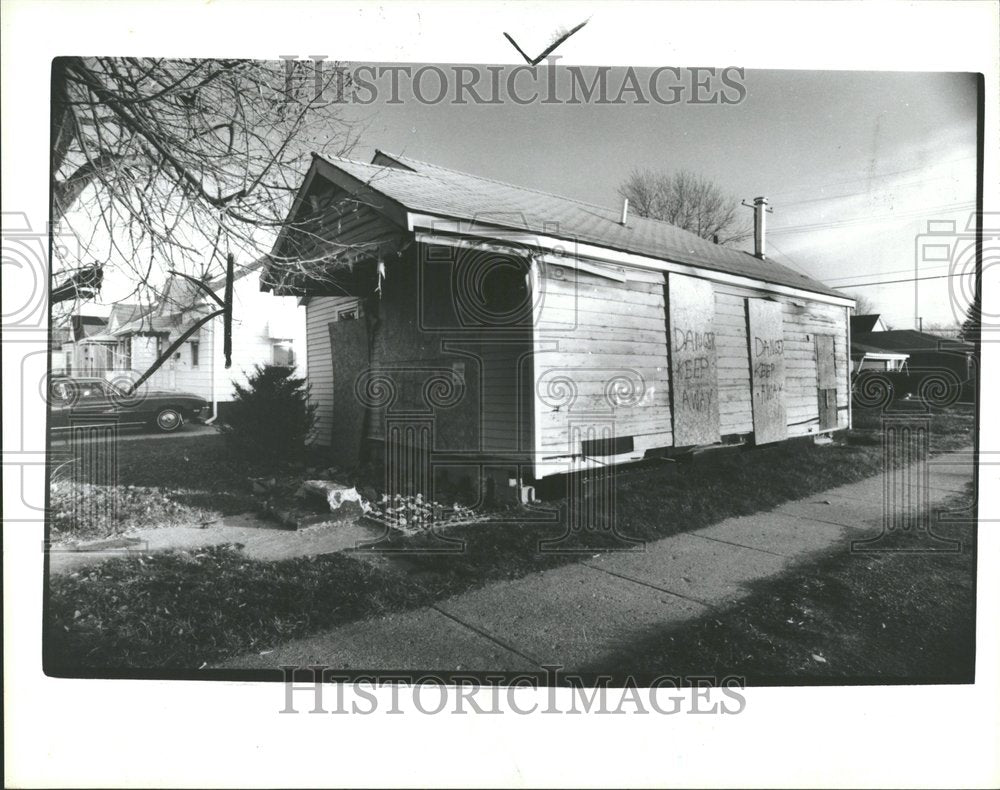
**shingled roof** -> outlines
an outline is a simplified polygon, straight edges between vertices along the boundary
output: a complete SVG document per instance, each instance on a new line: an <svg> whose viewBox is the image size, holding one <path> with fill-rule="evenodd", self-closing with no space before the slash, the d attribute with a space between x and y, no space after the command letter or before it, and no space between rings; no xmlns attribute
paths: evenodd
<svg viewBox="0 0 1000 790"><path fill-rule="evenodd" d="M762 260L749 253L719 245L663 221L633 217L622 227L617 210L461 172L398 155L377 151L372 163L315 155L330 165L413 212L537 233L671 262L684 264L833 296L850 298L818 281L771 260Z"/></svg>
<svg viewBox="0 0 1000 790"><path fill-rule="evenodd" d="M858 340L875 345L883 349L910 353L924 351L940 351L960 353L975 353L975 345L965 341L953 339L914 330L889 330L860 334L856 336Z"/></svg>

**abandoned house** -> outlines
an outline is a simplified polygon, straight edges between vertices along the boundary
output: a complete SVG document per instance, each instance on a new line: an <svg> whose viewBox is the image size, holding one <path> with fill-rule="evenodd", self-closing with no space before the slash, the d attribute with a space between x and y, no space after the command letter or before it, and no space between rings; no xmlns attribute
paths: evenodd
<svg viewBox="0 0 1000 790"><path fill-rule="evenodd" d="M719 245L665 223L549 194L377 151L371 164L315 156L261 277L261 289L300 297L306 311L309 383L319 413L313 443L328 448L331 461L347 468L387 453L425 460L420 469L488 467L510 482L725 444L760 445L847 428L850 424L850 317L853 299L764 257L763 198L756 202L756 255Z"/></svg>

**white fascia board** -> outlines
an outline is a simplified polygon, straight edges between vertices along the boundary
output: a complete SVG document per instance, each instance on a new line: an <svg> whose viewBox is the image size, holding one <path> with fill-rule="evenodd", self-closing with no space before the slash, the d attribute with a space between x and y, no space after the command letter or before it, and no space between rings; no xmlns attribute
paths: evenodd
<svg viewBox="0 0 1000 790"><path fill-rule="evenodd" d="M432 232L455 233L487 239L518 241L552 252L557 257L546 261L572 267L562 256L581 257L598 262L622 265L643 269L677 273L717 282L828 304L853 308L856 303L854 299L834 296L701 267L667 261L633 253L623 252L585 243L570 241L528 231L498 227L494 229L485 225L416 213L407 213L407 225L410 232L425 229Z"/></svg>
<svg viewBox="0 0 1000 790"><path fill-rule="evenodd" d="M909 354L901 353L892 353L886 352L882 353L868 352L864 352L862 359L870 359L882 361L895 360L905 360L909 358Z"/></svg>
<svg viewBox="0 0 1000 790"><path fill-rule="evenodd" d="M418 243L432 244L460 249L499 251L506 254L517 255L523 252L508 244L500 243L493 240L474 240L467 238L430 233L417 230L413 233ZM579 259L545 253L540 255L536 254L531 257L541 258L544 262L586 272L619 282L626 282L627 278L622 267L611 267L593 264Z"/></svg>

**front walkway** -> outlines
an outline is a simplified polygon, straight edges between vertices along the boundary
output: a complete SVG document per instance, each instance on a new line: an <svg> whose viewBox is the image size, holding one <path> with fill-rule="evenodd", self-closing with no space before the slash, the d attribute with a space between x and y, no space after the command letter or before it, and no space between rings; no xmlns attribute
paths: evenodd
<svg viewBox="0 0 1000 790"><path fill-rule="evenodd" d="M361 522L324 523L298 530L283 529L272 520L260 517L252 512L224 517L203 526L168 526L133 530L121 536L92 542L79 547L52 546L49 555L49 574L68 573L101 563L109 559L162 551L189 550L224 544L241 544L245 555L252 559L270 561L334 553L354 548L361 543L382 537L383 530Z"/></svg>
<svg viewBox="0 0 1000 790"><path fill-rule="evenodd" d="M539 671L543 665L559 665L570 671L583 666L609 664L633 639L674 628L746 596L750 582L776 575L827 550L850 550L850 541L878 536L882 530L884 500L883 478L879 476L784 504L768 512L727 520L695 532L679 534L648 544L643 552L597 555L584 561L462 594L425 608L353 623L226 662L226 668L274 669L281 666L317 664L353 670L474 671ZM971 450L933 457L930 461L929 500L932 508L973 479L973 456Z"/></svg>

